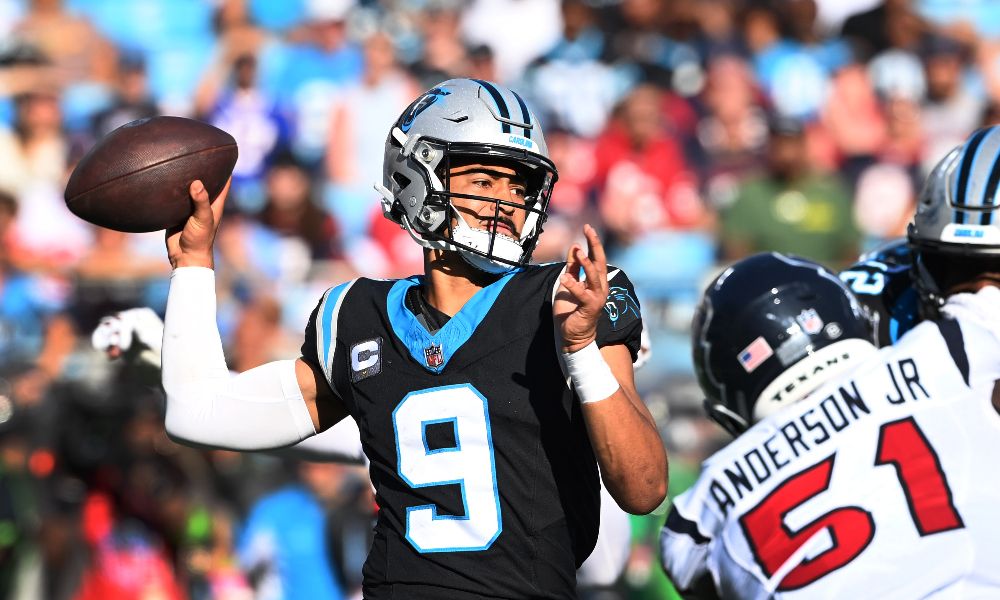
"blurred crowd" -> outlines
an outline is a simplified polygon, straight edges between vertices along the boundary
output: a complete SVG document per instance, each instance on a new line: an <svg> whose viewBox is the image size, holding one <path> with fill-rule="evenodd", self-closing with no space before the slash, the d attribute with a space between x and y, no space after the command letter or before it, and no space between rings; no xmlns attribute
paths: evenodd
<svg viewBox="0 0 1000 600"><path fill-rule="evenodd" d="M700 395L691 377L687 330L699 289L719 264L766 249L802 255L839 269L882 240L903 235L928 168L979 126L1000 123L1000 12L987 0L154 0L0 0L0 598L59 600L113 598L218 600L347 598L357 594L374 512L367 475L361 466L293 462L279 457L193 450L170 442L163 431L161 391L89 347L89 333L107 313L145 305L163 314L169 273L161 234L125 234L96 228L69 214L61 196L70 171L99 138L127 122L166 113L202 119L230 132L241 151L217 247L220 326L232 370L240 371L297 354L306 318L324 289L357 276L396 277L422 272L422 252L404 231L382 218L373 182L380 181L384 139L393 121L420 92L454 76L498 81L518 91L538 115L560 174L535 260L559 260L587 222L598 226L612 258L636 283L654 356L637 380L671 453L671 494L692 482L699 462L726 440L700 414ZM617 593L629 598L664 598L672 593L652 559L661 513L633 521L634 552Z"/></svg>

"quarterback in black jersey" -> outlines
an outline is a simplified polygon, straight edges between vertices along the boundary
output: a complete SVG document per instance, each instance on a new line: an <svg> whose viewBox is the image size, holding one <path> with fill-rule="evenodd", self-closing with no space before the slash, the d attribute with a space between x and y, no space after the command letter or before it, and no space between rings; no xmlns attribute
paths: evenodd
<svg viewBox="0 0 1000 600"><path fill-rule="evenodd" d="M167 236L173 270L162 351L168 434L186 443L240 450L257 450L293 444L351 415L359 426L379 509L374 543L364 568L365 598L574 598L576 569L593 549L598 530L601 480L622 509L644 514L659 506L666 494L666 456L653 420L635 390L631 368L639 349L642 316L632 286L624 272L608 266L596 230L585 226L588 252L574 243L565 263L531 266L530 259L557 175L538 125L522 100L507 88L479 80L450 80L420 96L398 119L387 138L384 179L376 188L384 196L383 212L425 248L425 274L397 281L357 279L327 291L312 314L299 360L274 362L231 378L225 370L215 319L212 248L225 194L211 204L200 182L191 185L195 212L182 229Z"/></svg>

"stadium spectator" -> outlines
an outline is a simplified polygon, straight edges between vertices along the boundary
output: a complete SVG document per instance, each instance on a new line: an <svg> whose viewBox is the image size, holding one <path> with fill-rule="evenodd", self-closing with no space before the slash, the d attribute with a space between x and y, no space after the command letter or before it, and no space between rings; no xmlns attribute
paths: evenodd
<svg viewBox="0 0 1000 600"><path fill-rule="evenodd" d="M73 82L86 81L112 85L115 79L116 65L116 48L95 29L87 20L64 9L62 0L31 0L30 8L14 31L14 37L39 49L48 60L52 61L61 82Z"/></svg>
<svg viewBox="0 0 1000 600"><path fill-rule="evenodd" d="M290 46L285 49L281 57L282 66L274 84L280 108L292 125L292 148L299 159L311 165L318 165L324 156L329 136L331 97L345 86L358 81L363 67L363 57L359 48L347 38L346 21L354 0L309 0L306 4L308 21L289 34Z"/></svg>
<svg viewBox="0 0 1000 600"><path fill-rule="evenodd" d="M468 49L469 66L468 77L474 79L478 79L488 81L494 81L498 79L497 64L494 53L490 46L483 44L479 44Z"/></svg>
<svg viewBox="0 0 1000 600"><path fill-rule="evenodd" d="M419 89L426 90L443 81L468 74L470 68L466 48L460 34L460 0L433 0L428 2L424 11L419 17L423 38L423 54L410 65L409 70L417 80Z"/></svg>
<svg viewBox="0 0 1000 600"><path fill-rule="evenodd" d="M242 538L238 546L243 568L252 574L258 597L277 598L284 600L341 600L345 594L334 570L326 529L323 501L337 493L343 468L337 465L314 463L302 463L299 468L301 484L291 484L261 498L250 511Z"/></svg>
<svg viewBox="0 0 1000 600"><path fill-rule="evenodd" d="M922 109L922 127L926 136L927 146L924 151L925 173L949 151L963 141L979 124L985 105L984 99L965 88L963 77L965 73L967 51L958 41L943 35L932 35L927 38L922 48L927 81L927 100Z"/></svg>
<svg viewBox="0 0 1000 600"><path fill-rule="evenodd" d="M14 100L15 118L12 128L0 128L0 189L16 196L20 194L33 184L41 182L60 186L64 173L68 148L62 132L61 116L58 93L51 89L43 89L18 95Z"/></svg>
<svg viewBox="0 0 1000 600"><path fill-rule="evenodd" d="M762 251L790 252L827 264L849 263L857 257L858 233L852 217L850 192L836 176L819 174L810 169L807 159L804 128L798 121L782 117L772 119L768 151L768 169L763 175L748 181L739 189L734 205L722 214L721 239L725 258L735 259Z"/></svg>
<svg viewBox="0 0 1000 600"><path fill-rule="evenodd" d="M634 90L620 106L617 117L597 140L595 181L599 192L599 206L604 223L615 242L625 245L647 231L659 229L683 229L705 226L708 214L698 194L695 177L688 169L681 149L667 133L661 108L661 92L653 85L643 85Z"/></svg>
<svg viewBox="0 0 1000 600"><path fill-rule="evenodd" d="M290 153L283 153L276 157L265 178L266 204L260 215L261 223L283 236L297 238L306 244L313 259L328 259L339 255L339 233L334 219L315 205L311 177L303 166L297 162Z"/></svg>
<svg viewBox="0 0 1000 600"><path fill-rule="evenodd" d="M374 131L389 130L393 121L413 100L420 92L410 77L396 66L394 41L384 32L376 31L363 42L364 66L359 83L350 85L339 94L332 108L326 157L326 171L329 183L326 200L329 209L348 238L363 234L373 211L378 212L379 195L373 188L373 182L382 182L382 165L384 157L384 139L370 134Z"/></svg>
<svg viewBox="0 0 1000 600"><path fill-rule="evenodd" d="M92 130L95 140L98 140L120 126L133 121L152 117L158 115L158 110L148 92L145 65L142 56L135 53L122 53L118 68L118 75L114 98L110 106L93 116Z"/></svg>
<svg viewBox="0 0 1000 600"><path fill-rule="evenodd" d="M726 207L733 201L736 187L741 179L761 165L767 138L767 117L760 103L748 64L737 55L719 55L709 62L706 85L699 98L698 106L704 113L697 124L694 148L689 154L698 168L709 202L716 208Z"/></svg>
<svg viewBox="0 0 1000 600"><path fill-rule="evenodd" d="M223 93L209 113L209 119L212 124L232 134L241 150L233 174L232 194L236 205L241 211L253 213L260 211L263 200L262 180L268 160L286 140L287 128L274 102L262 92L257 83L257 60L254 55L245 54L238 57L233 66L233 85Z"/></svg>
<svg viewBox="0 0 1000 600"><path fill-rule="evenodd" d="M604 128L612 110L632 83L628 73L600 61L601 56L607 51L605 35L599 28L595 10L582 0L567 0L562 2L563 32L558 42L525 73L525 84L537 110L543 112L551 124L585 137L594 137Z"/></svg>
<svg viewBox="0 0 1000 600"><path fill-rule="evenodd" d="M552 47L558 38L562 27L559 0L472 0L462 16L462 31L466 40L473 45L487 45L496 57L497 75L495 79L501 83L513 81L520 77L525 67ZM517 35L510 34L517 30Z"/></svg>
<svg viewBox="0 0 1000 600"><path fill-rule="evenodd" d="M213 24L217 37L212 63L206 68L195 93L195 113L199 115L209 114L215 107L218 100L218 96L226 90L226 84L230 82L230 73L236 66L237 61L249 55L256 59L261 55L268 56L268 52L276 45L273 34L257 26L249 16L247 3L251 0L223 0L216 11Z"/></svg>
<svg viewBox="0 0 1000 600"><path fill-rule="evenodd" d="M869 10L849 16L844 22L840 34L850 40L859 56L865 60L891 48L902 49L914 49L927 26L913 10L910 0L886 0Z"/></svg>
<svg viewBox="0 0 1000 600"><path fill-rule="evenodd" d="M835 71L846 65L850 57L849 47L841 38L821 38L816 26L816 6L814 0L789 0L775 5L783 11L779 14L787 22L791 37L774 42L754 55L755 68L762 87L773 103L775 110L782 115L803 120L813 120L822 108L830 78Z"/></svg>
<svg viewBox="0 0 1000 600"><path fill-rule="evenodd" d="M871 86L866 70L860 65L850 65L840 70L832 79L831 96L821 115L821 135L828 136L823 142L829 142L828 155L823 157L826 165L835 168L839 164L849 179L853 179L861 165L869 163L885 144L888 133L879 100Z"/></svg>

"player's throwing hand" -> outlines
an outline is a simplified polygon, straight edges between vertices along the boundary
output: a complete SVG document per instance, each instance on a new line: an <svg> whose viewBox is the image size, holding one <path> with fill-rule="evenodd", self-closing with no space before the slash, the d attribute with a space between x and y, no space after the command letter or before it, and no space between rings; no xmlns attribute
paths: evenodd
<svg viewBox="0 0 1000 600"><path fill-rule="evenodd" d="M596 339L598 319L603 310L608 296L607 265L605 253L595 229L588 224L583 229L588 242L588 254L584 254L582 247L578 244L572 244L568 252L566 273L560 275L560 286L555 299L553 313L563 341L562 353L576 352ZM585 279L580 281L581 267L585 275Z"/></svg>
<svg viewBox="0 0 1000 600"><path fill-rule="evenodd" d="M190 194L194 207L193 213L182 226L166 230L166 242L169 259L173 268L192 266L214 268L213 250L214 240L222 217L225 201L232 182L231 178L213 203L201 181L193 181L190 186Z"/></svg>

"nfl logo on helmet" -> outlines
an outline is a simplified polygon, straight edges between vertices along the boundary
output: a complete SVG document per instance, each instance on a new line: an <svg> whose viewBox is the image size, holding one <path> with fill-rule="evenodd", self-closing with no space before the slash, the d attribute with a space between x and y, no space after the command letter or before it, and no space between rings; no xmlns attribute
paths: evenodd
<svg viewBox="0 0 1000 600"><path fill-rule="evenodd" d="M822 330L824 323L815 310L816 309L805 309L795 318L798 323L806 333L812 335L817 333Z"/></svg>

